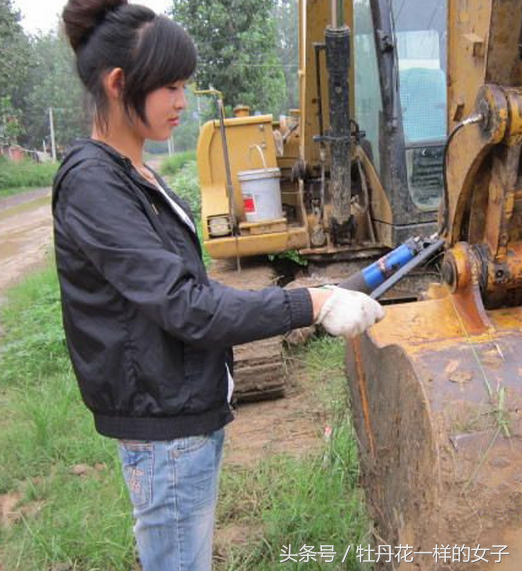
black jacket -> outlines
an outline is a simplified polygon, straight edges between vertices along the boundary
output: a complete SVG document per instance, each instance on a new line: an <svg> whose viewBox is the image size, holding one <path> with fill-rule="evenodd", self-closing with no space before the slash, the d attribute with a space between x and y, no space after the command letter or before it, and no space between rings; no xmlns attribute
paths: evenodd
<svg viewBox="0 0 522 571"><path fill-rule="evenodd" d="M66 156L56 176L53 191L53 208L56 258L62 299L63 320L69 352L85 404L94 414L97 430L104 435L119 438L161 440L204 433L220 428L233 418L227 400L227 376L225 363L231 359L230 346L283 333L312 323L312 307L309 293L304 289L286 291L279 288L268 288L258 292L234 290L207 278L198 239L158 190L139 175L129 160L107 145L91 140L78 141ZM157 177L172 198L191 215L188 207Z"/></svg>

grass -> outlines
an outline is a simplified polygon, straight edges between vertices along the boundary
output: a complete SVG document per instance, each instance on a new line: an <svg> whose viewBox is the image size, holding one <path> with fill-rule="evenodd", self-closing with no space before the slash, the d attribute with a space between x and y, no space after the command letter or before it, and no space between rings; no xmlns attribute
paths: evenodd
<svg viewBox="0 0 522 571"><path fill-rule="evenodd" d="M165 178L167 182L176 193L179 196L188 203L195 217L199 222L201 215L201 198L196 161L190 160L183 165L173 174L167 174Z"/></svg>
<svg viewBox="0 0 522 571"><path fill-rule="evenodd" d="M3 157L0 157L0 196L6 196L29 188L46 187L51 185L58 167L57 163L39 163L29 160L24 160L20 162L11 161Z"/></svg>
<svg viewBox="0 0 522 571"><path fill-rule="evenodd" d="M48 269L32 276L9 293L7 305L2 308L2 322L6 330L2 343L0 366L0 402L3 413L0 422L0 445L3 460L0 466L0 493L17 493L22 495L22 511L36 505L41 506L36 515L27 515L17 524L7 528L0 528L0 561L8 570L43 571L58 563L75 563L83 571L128 570L134 558L130 516L123 482L119 475L114 442L100 437L95 433L92 421L81 400L65 349L55 268L51 265ZM104 468L82 477L71 474L71 469L78 464L97 465Z"/></svg>
<svg viewBox="0 0 522 571"><path fill-rule="evenodd" d="M299 554L304 545L313 546L315 551L321 551L321 546L333 545L336 555L333 564L316 555L317 562L298 561L285 563L292 569L327 569L360 570L362 565L356 560L355 546L369 544L368 534L369 526L361 491L358 485L359 473L355 438L349 416L345 380L343 371L344 343L327 337L312 340L305 348L298 349L294 358L302 363L303 372L316 388L316 393L312 398L330 421L332 432L325 442L321 453L298 459L287 455L275 456L259 464L254 470L231 467L224 470L220 504L218 506L218 521L220 525L234 523L242 525L246 528L260 526L262 530L257 541L245 547L232 548L223 566L216 567L220 571L268 571L278 569L286 564L281 563L283 546L292 546L291 551ZM342 560L349 545L353 546L343 565Z"/></svg>
<svg viewBox="0 0 522 571"><path fill-rule="evenodd" d="M189 162L195 161L196 157L196 151L185 151L177 153L170 157L165 158L162 162L160 167L160 171L162 175L174 175L185 165Z"/></svg>
<svg viewBox="0 0 522 571"><path fill-rule="evenodd" d="M0 198L2 198L10 196L34 189L31 187L13 187L11 188L6 188L0 189Z"/></svg>
<svg viewBox="0 0 522 571"><path fill-rule="evenodd" d="M47 571L59 563L69 564L77 571L131 571L135 562L130 511L114 442L96 435L91 417L82 403L67 356L61 325L60 308L55 270L52 263L49 268L31 277L10 292L1 314L5 331L0 362L0 403L3 413L0 422L0 447L3 461L0 465L0 493L20 493L24 518L12 526L0 529L0 560L8 571ZM272 457L250 470L228 467L224 468L218 517L220 527L232 522L261 526L263 532L247 548L231 548L227 562L217 569L232 571L256 569L262 571L278 568L282 546L290 544L297 550L303 545L334 544L338 554L349 545L362 543L368 528L360 491L357 487L358 472L355 441L347 414L342 369L342 343L329 339L317 339L293 356L303 362L333 423L333 433L320 454L303 459L282 456ZM70 470L79 463L93 467L83 476L74 475ZM343 567L327 566L333 569L360 569L352 554ZM298 563L296 569L309 568L308 564Z"/></svg>

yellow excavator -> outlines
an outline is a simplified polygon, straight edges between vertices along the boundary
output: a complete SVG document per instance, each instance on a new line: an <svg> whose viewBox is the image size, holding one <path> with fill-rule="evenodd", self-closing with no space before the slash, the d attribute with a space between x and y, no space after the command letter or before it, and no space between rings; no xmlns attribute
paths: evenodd
<svg viewBox="0 0 522 571"><path fill-rule="evenodd" d="M522 554L522 0L355 0L347 2L300 1L300 108L283 121L274 123L271 116L240 116L207 124L202 131L198 152L202 189L205 246L215 259L234 260L248 256L296 250L313 262L337 262L330 277L347 261L365 263L414 235L432 236L430 248L442 242L440 282L427 288L419 301L389 305L385 320L347 344L346 364L364 488L374 522L374 568L385 570L519 570ZM280 176L283 215L256 221L246 217L257 198L243 185L246 171L272 170ZM258 285L247 278L245 287Z"/></svg>
<svg viewBox="0 0 522 571"><path fill-rule="evenodd" d="M446 134L446 23L444 3L439 0L424 0L418 3L407 0L300 0L299 5L299 60L300 106L276 122L271 115L251 116L246 108L237 108L233 118L225 118L220 100L220 119L206 123L200 133L197 155L202 197L202 223L205 248L215 261L210 270L213 277L235 287L258 288L282 279L267 259L267 255L294 251L308 262L306 275L295 281L285 275L289 287L318 285L327 282L337 282L394 249L414 235L420 238L404 247L413 255L426 246L437 229L437 216L443 185L442 161ZM280 337L238 347L235 351L236 397L243 400L281 396L285 390ZM415 299L420 285L438 277L425 271L408 276L387 295L401 299Z"/></svg>
<svg viewBox="0 0 522 571"><path fill-rule="evenodd" d="M422 301L389 306L385 320L347 346L347 367L365 489L376 525L375 538L379 544L408 545L417 553L414 563L396 560L377 563L377 569L468 569L509 571L521 568L522 554L522 104L522 0L448 0L447 115L449 130L443 161L445 183L440 220L440 234L446 243L442 267L443 283L429 288ZM450 556L437 560L441 546L450 546ZM466 559L451 550L456 546L467 546ZM414 2L404 1L404 13L411 11Z"/></svg>

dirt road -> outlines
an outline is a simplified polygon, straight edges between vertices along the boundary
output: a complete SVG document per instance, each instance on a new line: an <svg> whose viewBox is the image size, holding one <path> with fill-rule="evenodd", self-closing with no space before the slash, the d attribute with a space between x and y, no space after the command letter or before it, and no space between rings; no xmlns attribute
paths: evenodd
<svg viewBox="0 0 522 571"><path fill-rule="evenodd" d="M37 266L44 260L52 242L51 187L27 191L15 195L0 199L0 303L4 300L5 289L18 281L29 271ZM158 158L147 162L152 167L158 169L161 162Z"/></svg>
<svg viewBox="0 0 522 571"><path fill-rule="evenodd" d="M43 261L51 245L52 237L51 188L43 188L0 199L0 265L2 269L0 273L0 302L7 287L15 283L29 271Z"/></svg>

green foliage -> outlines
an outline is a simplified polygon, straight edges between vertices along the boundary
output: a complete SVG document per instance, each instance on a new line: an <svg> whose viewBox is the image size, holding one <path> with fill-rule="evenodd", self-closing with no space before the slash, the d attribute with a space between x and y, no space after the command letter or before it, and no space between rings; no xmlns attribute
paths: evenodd
<svg viewBox="0 0 522 571"><path fill-rule="evenodd" d="M205 89L211 86L223 92L226 104L232 107L238 104L247 104L255 111L279 113L286 97L285 79L276 49L276 28L272 12L275 0L173 0L173 16L189 31L198 47L199 60L196 78L199 87Z"/></svg>
<svg viewBox="0 0 522 571"><path fill-rule="evenodd" d="M0 95L9 99L15 110L21 108L21 99L23 95L23 89L29 68L32 64L28 37L26 37L20 24L21 15L14 7L12 0L0 0Z"/></svg>
<svg viewBox="0 0 522 571"><path fill-rule="evenodd" d="M72 51L63 38L55 31L42 36L27 37L20 25L20 15L13 7L12 0L0 0L0 103L0 142L18 142L28 147L41 149L44 139L50 147L49 108L53 107L57 148L62 150L75 138L86 134L88 124L82 87L74 68Z"/></svg>
<svg viewBox="0 0 522 571"><path fill-rule="evenodd" d="M337 553L336 564L324 564L325 569L340 569L353 571L371 568L356 561L355 546L370 543L368 535L369 525L361 490L358 486L359 473L356 440L348 412L346 384L343 371L344 342L327 337L313 339L306 347L297 349L295 359L304 364L304 373L317 388L317 400L330 419L331 436L326 437L321 451L298 458L282 455L266 459L253 469L230 468L223 473L222 498L218 508L218 521L247 526L262 523L262 531L258 540L247 545L235 547L228 555L226 564L217 571L270 571L281 568L280 557L282 547L291 544L294 554L305 544L319 549L319 545L334 545ZM319 563L286 563L290 569L323 569ZM340 563L349 545L353 546L344 564Z"/></svg>
<svg viewBox="0 0 522 571"><path fill-rule="evenodd" d="M182 113L180 125L175 128L173 135L174 148L178 151L196 150L198 137L199 136L200 124L213 117L214 108L211 99L204 97L197 97L194 93L192 86L186 88L187 106L186 110Z"/></svg>
<svg viewBox="0 0 522 571"><path fill-rule="evenodd" d="M201 223L201 196L197 168L195 160L190 160L190 153L188 156L189 160L184 165L177 169L176 173L172 175L167 174L165 177L166 181L174 192L188 203L196 221L197 230L203 252L203 260L206 266L209 266L212 261L203 244L203 235Z"/></svg>
<svg viewBox="0 0 522 571"><path fill-rule="evenodd" d="M3 564L11 571L40 571L64 568L82 571L128 571L134 568L135 556L131 512L127 504L126 490L116 461L111 460L103 469L88 476L75 476L70 473L70 467L64 462L57 462L50 477L27 480L20 489L27 492L20 508L40 507L37 517L25 517L21 524L0 530L0 556ZM111 449L111 458L116 457L116 451Z"/></svg>
<svg viewBox="0 0 522 571"><path fill-rule="evenodd" d="M61 319L60 297L57 285L56 271L54 266L41 273L31 276L20 286L9 292L9 303L1 309L2 322L7 332L3 338L0 351L2 372L1 379L2 385L13 385L21 388L31 382L38 382L40 377L46 377L63 371L68 359L66 354L65 341Z"/></svg>
<svg viewBox="0 0 522 571"><path fill-rule="evenodd" d="M19 162L8 160L4 157L0 157L0 193L5 189L10 189L26 187L45 187L51 185L55 174L57 170L57 164L53 163L37 163L31 160L26 160Z"/></svg>
<svg viewBox="0 0 522 571"><path fill-rule="evenodd" d="M316 551L323 545L334 545L337 555L335 560L339 565L347 548L351 545L351 550L343 566L324 565L324 568L341 569L355 571L361 568L355 557L355 546L369 543L367 535L369 527L361 490L357 486L358 468L355 437L348 420L340 419L324 449L322 455L312 454L299 459L283 455L268 459L253 469L228 468L224 470L222 478L222 502L218 506L218 521L246 525L255 525L261 523L263 531L258 540L250 542L247 547L237 547L228 555L226 565L216 567L220 571L247 571L251 569L267 571L281 568L280 557L283 546L292 546L292 553L298 552L303 545L313 546ZM309 569L314 564L287 564L290 569ZM319 564L313 568L322 569Z"/></svg>
<svg viewBox="0 0 522 571"><path fill-rule="evenodd" d="M211 259L203 244L203 236L201 224L201 195L196 164L195 160L189 160L183 166L178 169L174 175L168 175L165 177L167 182L174 192L189 204L196 221L197 229L203 251L203 259L206 266L210 265Z"/></svg>
<svg viewBox="0 0 522 571"><path fill-rule="evenodd" d="M0 97L0 145L10 145L16 143L18 135L21 133L21 129L19 116L20 114L19 110L15 109L9 96Z"/></svg>
<svg viewBox="0 0 522 571"><path fill-rule="evenodd" d="M0 191L0 198L2 198L22 193L29 190L33 190L29 187L12 187L10 188L1 188Z"/></svg>
<svg viewBox="0 0 522 571"><path fill-rule="evenodd" d="M51 32L46 35L33 38L31 42L31 55L33 62L24 89L22 124L24 131L23 143L27 146L40 149L44 140L50 149L49 107L53 107L53 113L56 143L58 152L62 153L74 139L89 134L89 114L83 88L74 68L73 52L63 37L56 32Z"/></svg>
<svg viewBox="0 0 522 571"><path fill-rule="evenodd" d="M166 155L168 152L168 141L164 141L146 140L144 148L144 156L145 160L149 160L152 158L157 158L158 155Z"/></svg>
<svg viewBox="0 0 522 571"><path fill-rule="evenodd" d="M294 0L277 0L274 12L275 23L277 30L277 52L284 73L287 91L287 99L283 109L285 113L290 109L299 107L298 57L299 39L298 2Z"/></svg>
<svg viewBox="0 0 522 571"><path fill-rule="evenodd" d="M271 262L277 259L289 260L301 266L308 266L308 261L300 255L297 250L290 250L277 254L269 254L268 257Z"/></svg>
<svg viewBox="0 0 522 571"><path fill-rule="evenodd" d="M8 304L2 308L2 322L6 330L0 355L0 402L3 412L0 422L0 443L3 461L0 465L0 493L15 492L22 494L21 510L39 507L37 517L26 517L17 525L0 529L0 560L9 570L40 571L58 563L81 564L81 570L110 569L116 571L128 571L134 560L131 520L124 483L121 477L114 442L103 438L96 434L91 417L81 399L67 353L62 325L56 270L52 264L48 269L29 278L20 286L10 291ZM90 477L73 475L70 469L78 464L92 466Z"/></svg>
<svg viewBox="0 0 522 571"><path fill-rule="evenodd" d="M176 175L169 175L165 178L174 192L188 203L197 221L200 221L201 201L201 197L196 164L195 160L190 160L190 157L186 157L187 159L184 164L175 171ZM177 160L182 161L182 159Z"/></svg>
<svg viewBox="0 0 522 571"><path fill-rule="evenodd" d="M170 157L165 158L161 164L160 171L162 175L174 175L184 166L190 161L194 161L196 159L196 155L195 151L185 151L177 153Z"/></svg>

